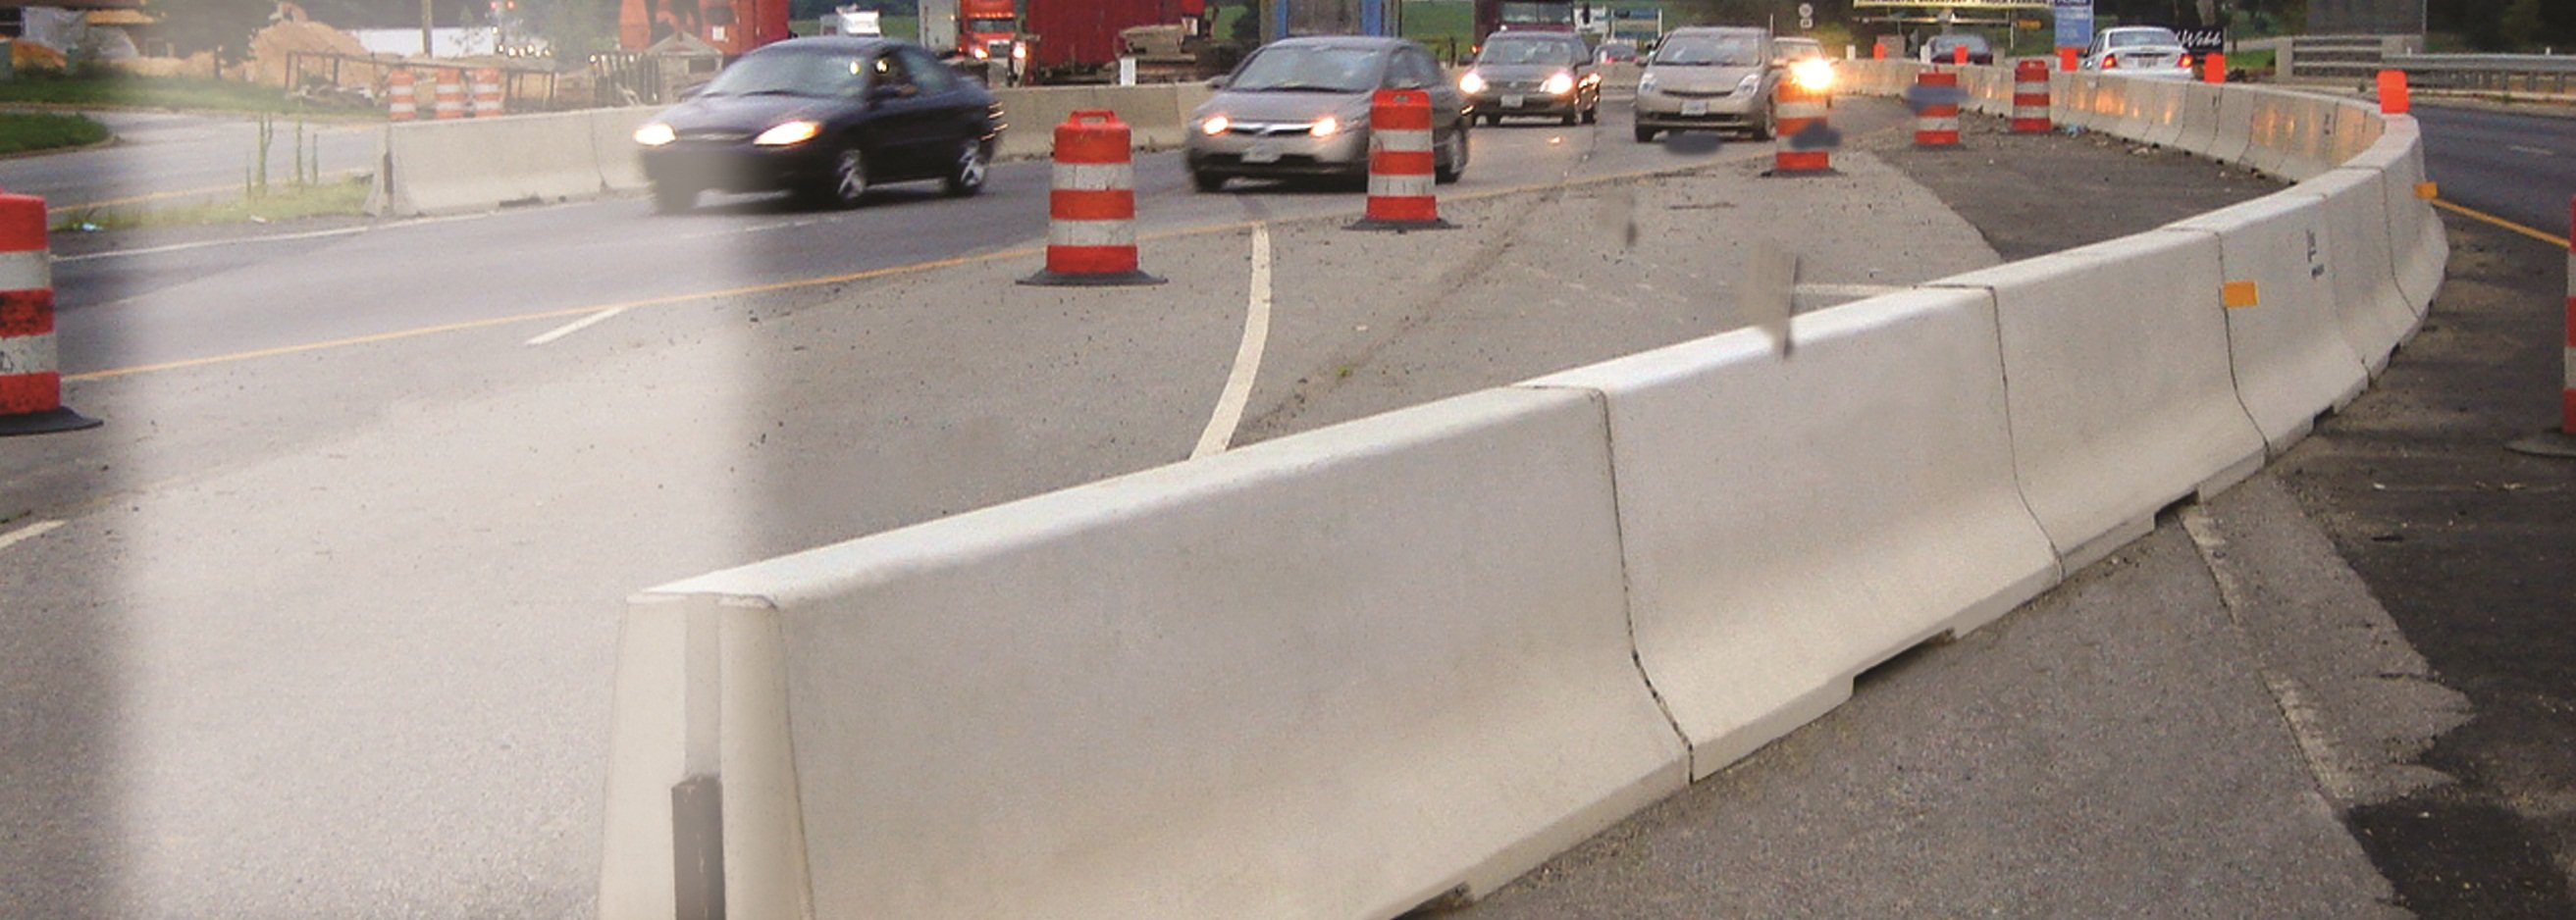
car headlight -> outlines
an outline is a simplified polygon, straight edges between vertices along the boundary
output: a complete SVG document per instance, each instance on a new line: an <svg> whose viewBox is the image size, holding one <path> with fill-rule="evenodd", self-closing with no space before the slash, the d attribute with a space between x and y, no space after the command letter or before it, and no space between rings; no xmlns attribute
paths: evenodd
<svg viewBox="0 0 2576 920"><path fill-rule="evenodd" d="M1339 132L1343 126L1337 116L1325 115L1320 118L1309 127L1309 134L1318 137L1329 137Z"/></svg>
<svg viewBox="0 0 2576 920"><path fill-rule="evenodd" d="M1758 87L1762 75L1759 71L1745 75L1734 90L1735 94L1742 94L1754 91Z"/></svg>
<svg viewBox="0 0 2576 920"><path fill-rule="evenodd" d="M668 125L658 122L646 124L635 131L633 137L636 142L644 146L653 147L668 145L676 140L676 131Z"/></svg>
<svg viewBox="0 0 2576 920"><path fill-rule="evenodd" d="M1480 74L1474 71L1469 71L1460 77L1458 85L1461 91L1468 94L1480 94L1487 89L1488 83Z"/></svg>
<svg viewBox="0 0 2576 920"><path fill-rule="evenodd" d="M1548 78L1542 85L1541 90L1550 95L1563 95L1573 91L1575 83L1571 73L1560 72Z"/></svg>
<svg viewBox="0 0 2576 920"><path fill-rule="evenodd" d="M1023 43L1014 43L1012 50L1012 57L1018 60L1024 61L1027 59L1029 51L1027 44Z"/></svg>
<svg viewBox="0 0 2576 920"><path fill-rule="evenodd" d="M1200 125L1200 129L1206 136L1218 136L1227 132L1231 126L1230 118L1220 113L1208 116Z"/></svg>
<svg viewBox="0 0 2576 920"><path fill-rule="evenodd" d="M988 49L981 46L970 48L970 53L975 59L982 60L989 58L990 54Z"/></svg>
<svg viewBox="0 0 2576 920"><path fill-rule="evenodd" d="M1637 85L1637 92L1642 93L1650 93L1656 91L1657 78L1655 74L1650 72L1641 76Z"/></svg>
<svg viewBox="0 0 2576 920"><path fill-rule="evenodd" d="M1791 78L1797 86L1808 91L1821 93L1830 89L1834 85L1836 73L1828 60L1811 58L1794 64L1790 69Z"/></svg>
<svg viewBox="0 0 2576 920"><path fill-rule="evenodd" d="M790 146L811 140L820 133L821 124L810 120L796 120L783 123L764 131L753 140L757 146Z"/></svg>

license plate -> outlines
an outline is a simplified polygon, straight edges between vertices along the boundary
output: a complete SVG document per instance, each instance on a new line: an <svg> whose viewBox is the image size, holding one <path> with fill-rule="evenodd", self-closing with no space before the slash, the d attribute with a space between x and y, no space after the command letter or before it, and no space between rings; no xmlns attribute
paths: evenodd
<svg viewBox="0 0 2576 920"><path fill-rule="evenodd" d="M1250 146L1243 156L1243 161L1247 163L1261 164L1274 163L1280 160L1282 153L1277 143L1261 142Z"/></svg>
<svg viewBox="0 0 2576 920"><path fill-rule="evenodd" d="M1681 108L1681 114L1685 116L1706 116L1709 111L1709 104L1705 101L1685 101Z"/></svg>
<svg viewBox="0 0 2576 920"><path fill-rule="evenodd" d="M1523 106L1525 102L1525 96L1516 94L1501 95L1500 106L1507 108L1518 108Z"/></svg>

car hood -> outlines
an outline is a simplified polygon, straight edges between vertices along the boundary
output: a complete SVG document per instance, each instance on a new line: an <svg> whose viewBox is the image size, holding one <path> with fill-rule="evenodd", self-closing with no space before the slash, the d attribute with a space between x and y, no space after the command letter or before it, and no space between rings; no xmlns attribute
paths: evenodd
<svg viewBox="0 0 2576 920"><path fill-rule="evenodd" d="M1273 92L1248 92L1220 91L1194 110L1194 118L1221 112L1234 121L1272 122L1309 122L1329 113L1346 120L1366 113L1371 93Z"/></svg>
<svg viewBox="0 0 2576 920"><path fill-rule="evenodd" d="M1763 68L1751 66L1690 66L1658 65L1647 68L1646 73L1654 77L1658 89L1703 92L1732 91L1747 75L1761 73Z"/></svg>
<svg viewBox="0 0 2576 920"><path fill-rule="evenodd" d="M833 105L833 101L809 97L766 95L762 96L715 96L692 99L663 112L657 119L682 134L694 132L757 132L800 117L821 118Z"/></svg>
<svg viewBox="0 0 2576 920"><path fill-rule="evenodd" d="M1476 64L1472 70L1489 81L1504 80L1543 80L1560 72L1571 73L1576 69L1575 65L1565 64Z"/></svg>

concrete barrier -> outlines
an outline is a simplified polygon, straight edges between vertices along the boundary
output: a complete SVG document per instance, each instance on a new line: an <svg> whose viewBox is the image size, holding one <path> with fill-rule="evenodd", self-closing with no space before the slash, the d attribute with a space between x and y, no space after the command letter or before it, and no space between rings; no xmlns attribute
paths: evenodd
<svg viewBox="0 0 2576 920"><path fill-rule="evenodd" d="M633 133L662 110L655 106L594 110L589 113L594 147L597 157L597 168L604 188L616 192L640 191L650 187L642 165L639 146L633 140Z"/></svg>
<svg viewBox="0 0 2576 920"><path fill-rule="evenodd" d="M2374 376L2384 369L2392 351L2412 335L2421 317L2398 282L2397 251L2390 237L2389 203L2383 174L2372 170L2338 169L2300 184L2298 188L2323 197L2329 249L2366 270L2332 274L2336 303L2348 340Z"/></svg>
<svg viewBox="0 0 2576 920"><path fill-rule="evenodd" d="M2218 306L2221 281L2219 243L2207 236L2149 233L1944 279L1933 285L1987 290L1996 298L2018 480L2033 512L2072 572L2151 530L2155 513L2177 500L2226 488L2260 467L2266 444L2234 395L2225 321Z"/></svg>
<svg viewBox="0 0 2576 920"><path fill-rule="evenodd" d="M2325 196L2296 188L2169 225L2162 232L2204 234L2218 239L2222 282L2232 287L2232 297L2222 297L2230 358L2239 399L2276 458L2309 432L2318 413L2345 405L2367 386L2369 373L2346 337L2337 311L2333 273L2380 271L2377 267L2350 262L2336 249L2326 225Z"/></svg>
<svg viewBox="0 0 2576 920"><path fill-rule="evenodd" d="M2176 148L2184 131L2187 111L2187 87L2194 85L2180 82L2135 80L2129 88L2128 114L2140 127L2139 140L2158 147Z"/></svg>
<svg viewBox="0 0 2576 920"><path fill-rule="evenodd" d="M2215 131L2216 136L2207 156L2218 162L2246 167L2248 153L2252 145L2254 112L2259 94L2248 87L2221 92Z"/></svg>
<svg viewBox="0 0 2576 920"><path fill-rule="evenodd" d="M1160 83L1128 87L1104 86L1017 87L994 90L1010 126L996 155L1005 158L1043 158L1052 155L1053 129L1075 111L1091 109L1113 110L1131 129L1134 144L1139 151L1171 149L1183 144L1187 110L1181 101L1187 97L1180 84ZM1208 91L1204 84L1192 84L1189 108L1204 100Z"/></svg>
<svg viewBox="0 0 2576 920"><path fill-rule="evenodd" d="M721 828L721 859L687 861L722 882L724 915L743 920L796 917L1388 917L1453 893L1486 891L1686 783L1685 749L1632 659L1605 409L1596 394L1525 389L1486 391L665 586L635 600L622 635L599 916L613 920L673 917L680 863ZM711 787L721 808L690 806Z"/></svg>
<svg viewBox="0 0 2576 920"><path fill-rule="evenodd" d="M392 124L386 130L383 160L366 208L371 215L402 217L487 210L506 203L555 201L596 196L603 190L598 157L589 114L576 112Z"/></svg>
<svg viewBox="0 0 2576 920"><path fill-rule="evenodd" d="M2333 142L2328 157L2328 161L2339 166L2368 151L2384 134L2383 121L2372 106L2352 101L2340 101L2334 108L2332 134Z"/></svg>
<svg viewBox="0 0 2576 920"><path fill-rule="evenodd" d="M2331 98L2266 92L2287 117L2287 135L2282 142L2282 162L2274 175L2293 181L2302 181L2334 168L2342 159L2336 155L2338 144L2334 136L2340 102Z"/></svg>
<svg viewBox="0 0 2576 920"><path fill-rule="evenodd" d="M2016 491L1994 312L1984 292L1917 290L1853 303L1795 319L1795 357L1783 360L1764 331L1744 330L1539 379L1528 386L1579 388L1607 395L1638 659L1692 744L1693 775L1704 777L1848 699L1855 675L1932 636L1974 629L2040 592L2057 580L2056 557Z"/></svg>
<svg viewBox="0 0 2576 920"><path fill-rule="evenodd" d="M2449 252L2445 227L2429 200L2420 196L2419 188L2427 181L2420 125L2412 116L2390 116L2382 123L2380 140L2362 154L2346 162L2342 168L2381 173L2398 285L2406 302L2418 317L2425 315L2444 278Z"/></svg>
<svg viewBox="0 0 2576 920"><path fill-rule="evenodd" d="M2222 87L2203 83L2189 83L2182 86L2183 100L2178 116L2181 126L2174 144L2175 148L2206 158L2211 156L2217 137Z"/></svg>

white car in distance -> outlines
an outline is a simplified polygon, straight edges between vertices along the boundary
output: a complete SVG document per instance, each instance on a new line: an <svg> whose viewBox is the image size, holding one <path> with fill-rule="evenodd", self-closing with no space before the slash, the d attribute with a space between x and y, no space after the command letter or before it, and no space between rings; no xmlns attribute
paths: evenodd
<svg viewBox="0 0 2576 920"><path fill-rule="evenodd" d="M2194 61L2178 35L2169 28L2150 26L2123 26L2105 30L2095 37L2081 63L2081 68L2113 75L2148 78L2188 80L2194 77Z"/></svg>

